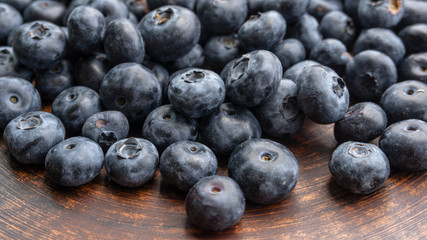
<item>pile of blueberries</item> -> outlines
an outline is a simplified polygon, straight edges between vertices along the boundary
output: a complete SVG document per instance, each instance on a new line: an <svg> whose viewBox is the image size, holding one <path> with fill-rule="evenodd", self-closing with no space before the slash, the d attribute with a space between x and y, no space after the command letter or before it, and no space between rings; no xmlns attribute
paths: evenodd
<svg viewBox="0 0 427 240"><path fill-rule="evenodd" d="M17 161L26 164L44 164L49 178L56 184L63 186L77 186L87 183L96 177L104 165L110 180L124 187L138 187L152 179L158 167L165 182L188 193L185 205L189 221L201 228L218 232L237 224L243 215L246 201L262 204L276 203L286 198L295 187L298 177L298 162L290 150L281 144L262 137L287 138L299 132L306 117L319 124L334 124L334 136L339 144L329 160L329 169L336 183L351 193L368 194L380 189L389 176L391 167L412 171L427 170L427 0L142 0L0 0L0 128L9 151ZM217 176L218 164L217 158L228 159L228 176ZM43 105L51 105L51 113L40 110ZM371 143L380 136L378 146Z"/></svg>

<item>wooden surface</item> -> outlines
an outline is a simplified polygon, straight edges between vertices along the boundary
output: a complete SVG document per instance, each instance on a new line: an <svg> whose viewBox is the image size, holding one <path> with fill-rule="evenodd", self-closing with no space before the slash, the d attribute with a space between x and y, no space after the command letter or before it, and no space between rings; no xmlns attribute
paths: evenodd
<svg viewBox="0 0 427 240"><path fill-rule="evenodd" d="M17 163L6 149L3 141L0 137L0 239L10 238L15 239L119 239L181 239L185 238L236 239L427 239L427 172L411 173L393 170L384 187L375 193L365 196L350 194L339 187L332 181L327 165L330 156L336 145L332 132L332 125L318 125L308 121L298 136L281 142L290 148L297 158L300 166L299 180L292 194L285 200L278 204L263 206L248 203L243 218L237 226L220 233L209 233L196 229L187 221L184 206L185 194L166 185L158 171L154 180L142 187L135 189L122 188L108 180L105 170L91 183L77 188L58 188L51 184L44 171L44 166L28 166ZM219 175L226 175L226 161L221 160Z"/></svg>

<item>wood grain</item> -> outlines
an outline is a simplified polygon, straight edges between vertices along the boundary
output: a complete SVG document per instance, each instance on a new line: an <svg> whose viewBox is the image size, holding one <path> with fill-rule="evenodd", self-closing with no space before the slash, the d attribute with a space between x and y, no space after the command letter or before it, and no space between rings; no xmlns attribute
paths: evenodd
<svg viewBox="0 0 427 240"><path fill-rule="evenodd" d="M288 146L297 158L300 166L299 179L295 189L289 197L278 204L263 206L248 203L244 216L237 226L220 233L211 233L198 230L187 221L184 207L185 193L174 189L163 182L159 171L152 181L142 187L135 189L123 188L109 181L104 168L93 182L77 188L60 188L53 185L46 176L43 166L28 166L17 163L7 150L2 139L0 139L0 239L180 239L184 238L233 239L427 239L427 172L412 173L394 170L383 188L372 194L366 196L350 194L343 190L332 181L327 164L330 156L336 145L332 132L332 125L320 125L307 121L299 135L280 142ZM220 161L220 175L226 175L226 158Z"/></svg>

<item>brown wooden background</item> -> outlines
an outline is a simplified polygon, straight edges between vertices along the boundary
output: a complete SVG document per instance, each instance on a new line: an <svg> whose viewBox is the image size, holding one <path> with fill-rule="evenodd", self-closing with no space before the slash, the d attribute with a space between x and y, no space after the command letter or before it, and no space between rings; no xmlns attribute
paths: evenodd
<svg viewBox="0 0 427 240"><path fill-rule="evenodd" d="M332 181L327 165L330 156L336 145L332 132L333 125L320 125L307 121L299 135L287 140L280 141L291 149L297 158L300 165L299 180L292 194L285 200L278 204L263 206L248 203L243 218L237 226L220 233L209 233L196 229L187 221L184 206L185 194L166 185L158 171L154 180L142 187L135 189L122 188L108 180L105 170L91 183L77 188L58 188L51 184L44 171L44 166L28 166L17 163L6 149L3 141L0 137L0 238L27 239L178 239L186 238L235 239L427 239L427 172L412 173L393 170L390 178L382 189L372 194L365 196L350 194L340 188ZM226 175L226 160L221 160L219 175Z"/></svg>

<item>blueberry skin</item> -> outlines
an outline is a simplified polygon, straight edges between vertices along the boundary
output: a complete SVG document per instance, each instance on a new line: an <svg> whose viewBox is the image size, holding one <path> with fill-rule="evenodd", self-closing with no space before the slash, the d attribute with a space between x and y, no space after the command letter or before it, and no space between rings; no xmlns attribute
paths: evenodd
<svg viewBox="0 0 427 240"><path fill-rule="evenodd" d="M69 34L68 38L71 49L82 53L83 54L89 54L95 51L101 46L104 39L105 32L106 26L106 20L101 12L94 8L89 6L79 6L72 11L69 16L67 22L67 26Z"/></svg>
<svg viewBox="0 0 427 240"><path fill-rule="evenodd" d="M387 89L383 94L381 100L381 104L388 117L390 123L394 123L402 120L411 119L419 119L427 122L427 84L419 81L411 80L404 81L394 84Z"/></svg>
<svg viewBox="0 0 427 240"><path fill-rule="evenodd" d="M245 141L252 138L260 138L262 133L261 127L258 121L254 116L247 108L230 103L224 103L219 108L219 109L199 120L200 137L200 141L208 146L216 155L229 156L234 149L240 144Z"/></svg>
<svg viewBox="0 0 427 240"><path fill-rule="evenodd" d="M343 12L339 11L331 11L323 17L320 22L319 29L322 35L326 38L334 38L339 40L349 48L353 46L352 45L357 36L357 30L354 22L352 18L347 15Z"/></svg>
<svg viewBox="0 0 427 240"><path fill-rule="evenodd" d="M298 105L297 98L297 86L292 80L286 79L282 79L276 93L266 100L263 105L251 109L261 125L263 133L265 133L271 136L279 138L285 138L295 134L301 129L305 119L305 114L303 113Z"/></svg>
<svg viewBox="0 0 427 240"><path fill-rule="evenodd" d="M226 83L227 97L230 101L238 105L249 107L253 107L261 104L276 91L280 83L283 72L282 66L280 60L271 52L264 50L257 50L244 55L238 59L229 71L227 75Z"/></svg>
<svg viewBox="0 0 427 240"><path fill-rule="evenodd" d="M421 52L427 52L427 24L425 23L421 23L419 24L409 25L399 32L399 36L405 45L406 50L407 54L409 54Z"/></svg>
<svg viewBox="0 0 427 240"><path fill-rule="evenodd" d="M312 16L308 14L304 14L299 18L297 22L290 24L287 33L287 38L295 38L302 42L305 47L307 52L308 52L323 38L319 30L319 22Z"/></svg>
<svg viewBox="0 0 427 240"><path fill-rule="evenodd" d="M151 9L155 9L165 5L178 5L189 9L192 10L194 9L197 2L197 0L147 0L147 2L150 10Z"/></svg>
<svg viewBox="0 0 427 240"><path fill-rule="evenodd" d="M82 130L82 136L89 138L98 143L103 150L107 151L109 147L119 140L123 139L127 137L129 132L129 123L125 115L118 111L102 111L94 114L87 118L83 125Z"/></svg>
<svg viewBox="0 0 427 240"><path fill-rule="evenodd" d="M290 150L283 145L268 139L251 139L238 146L231 154L228 166L228 175L238 183L244 194L246 200L259 204L271 204L279 202L286 198L291 192L297 183L298 175L298 162Z"/></svg>
<svg viewBox="0 0 427 240"><path fill-rule="evenodd" d="M310 59L318 62L323 65L330 67L340 75L344 75L346 65L352 58L351 54L347 50L346 46L339 40L330 38L331 39L325 39L316 44L312 49L310 53Z"/></svg>
<svg viewBox="0 0 427 240"><path fill-rule="evenodd" d="M72 137L61 142L51 148L46 156L45 163L46 172L53 183L61 186L74 187L85 184L93 180L99 173L103 165L104 159L103 151L97 143L85 137Z"/></svg>
<svg viewBox="0 0 427 240"><path fill-rule="evenodd" d="M180 141L172 144L164 150L160 158L159 168L162 175L162 179L171 185L183 191L189 191L191 187L203 178L217 174L218 164L217 159L214 153L206 146L200 143L191 141Z"/></svg>
<svg viewBox="0 0 427 240"><path fill-rule="evenodd" d="M123 2L125 3L128 9L129 13L131 13L135 16L137 20L139 20L146 14L150 11L147 1L131 0L124 0Z"/></svg>
<svg viewBox="0 0 427 240"><path fill-rule="evenodd" d="M263 12L263 6L264 0L247 0L248 8L248 16L250 16L258 13L259 12Z"/></svg>
<svg viewBox="0 0 427 240"><path fill-rule="evenodd" d="M387 126L387 116L383 109L375 103L369 102L362 102L354 105L350 107L344 117L340 120L335 123L334 128L334 135L337 142L341 143L347 141L369 142L380 136L383 133Z"/></svg>
<svg viewBox="0 0 427 240"><path fill-rule="evenodd" d="M349 106L349 92L343 79L338 76L333 70L327 67L319 65L315 65L304 69L304 71L299 76L297 80L297 101L302 111L313 121L320 124L326 124L333 123L341 119L345 114Z"/></svg>
<svg viewBox="0 0 427 240"><path fill-rule="evenodd" d="M17 9L18 11L23 12L26 6L27 6L32 3L33 0L0 0L1 3L4 3L9 5Z"/></svg>
<svg viewBox="0 0 427 240"><path fill-rule="evenodd" d="M399 23L403 16L405 8L404 5L404 1L384 0L380 1L372 0L360 0L357 11L359 20L362 25L366 28L373 28L377 27L390 28L395 26Z"/></svg>
<svg viewBox="0 0 427 240"><path fill-rule="evenodd" d="M40 96L38 92L31 83L26 80L20 78L12 77L0 77L0 129L4 129L9 122L16 117L22 114L33 111L37 111L41 109L41 100Z"/></svg>
<svg viewBox="0 0 427 240"><path fill-rule="evenodd" d="M397 81L397 69L391 58L380 52L373 50L367 50L356 55L347 65L345 74L346 78L346 82L351 94L363 101L374 101L379 100L382 94L386 89Z"/></svg>
<svg viewBox="0 0 427 240"><path fill-rule="evenodd" d="M23 18L18 10L11 6L12 5L0 3L0 10L1 8L0 15L0 44L1 46L6 45L9 34L23 23Z"/></svg>
<svg viewBox="0 0 427 240"><path fill-rule="evenodd" d="M129 138L127 139L123 139L117 142L110 147L105 156L105 168L109 177L118 184L125 187L130 187L132 188L142 186L153 178L159 164L159 155L154 145L150 142L144 139L138 138Z"/></svg>
<svg viewBox="0 0 427 240"><path fill-rule="evenodd" d="M105 76L100 87L100 97L103 104L108 110L118 110L125 114L130 123L144 121L146 117L150 112L161 104L161 98L162 96L161 87L155 75L148 69L137 63L122 63L111 69Z"/></svg>
<svg viewBox="0 0 427 240"><path fill-rule="evenodd" d="M329 161L329 169L332 177L339 186L352 193L359 194L369 194L380 189L388 178L390 173L390 165L387 157L382 150L373 144L358 142L353 142L349 141L339 145L334 151Z"/></svg>
<svg viewBox="0 0 427 240"><path fill-rule="evenodd" d="M387 156L392 167L410 171L419 171L427 169L427 159L426 155L427 149L427 122L420 120L410 119L395 123L388 127L380 138L379 145Z"/></svg>
<svg viewBox="0 0 427 240"><path fill-rule="evenodd" d="M178 75L169 82L168 93L169 101L176 110L186 116L193 118L200 118L214 111L225 99L225 88L223 80L221 79L219 75L212 71L202 69L192 68Z"/></svg>
<svg viewBox="0 0 427 240"><path fill-rule="evenodd" d="M172 105L163 105L153 110L147 117L144 123L142 131L142 137L150 141L155 145L159 152L163 152L164 149L168 147L172 143L184 140L196 141L198 134L198 126L196 120L185 116L173 109Z"/></svg>
<svg viewBox="0 0 427 240"><path fill-rule="evenodd" d="M32 69L47 69L54 65L59 63L63 56L64 56L67 44L66 37L61 28L56 25L46 21L36 21L34 22L29 22L22 25L16 30L13 40L13 51L21 63L25 66Z"/></svg>
<svg viewBox="0 0 427 240"><path fill-rule="evenodd" d="M88 0L87 5L96 9L103 13L107 25L112 21L116 19L125 18L127 17L129 12L127 7L122 0Z"/></svg>
<svg viewBox="0 0 427 240"><path fill-rule="evenodd" d="M280 13L276 11L268 11L266 12L260 13L253 15L239 28L238 32L238 36L240 47L247 51L252 51L260 49L270 50L276 44L285 36L287 26L286 21Z"/></svg>
<svg viewBox="0 0 427 240"><path fill-rule="evenodd" d="M315 61L309 60L304 60L302 61L297 63L293 65L284 72L283 77L283 78L292 80L293 81L296 83L299 75L304 71L305 67L308 67L316 65L321 65L321 64Z"/></svg>
<svg viewBox="0 0 427 240"><path fill-rule="evenodd" d="M35 75L36 83L36 87L40 94L43 99L49 101L53 101L60 93L66 89L71 87L75 84L72 75L73 66L71 62L67 60L63 60L57 65L55 65L50 68L46 70L42 70L36 71Z"/></svg>
<svg viewBox="0 0 427 240"><path fill-rule="evenodd" d="M227 78L228 73L230 70L234 65L239 58L236 58L232 60L227 63L223 68L220 73L220 77L225 81Z"/></svg>
<svg viewBox="0 0 427 240"><path fill-rule="evenodd" d="M238 184L231 178L224 176L215 176L217 175L204 178L195 184L188 192L185 202L185 207L188 220L196 226L202 229L210 231L221 231L237 224L240 220L245 210L245 198Z"/></svg>
<svg viewBox="0 0 427 240"><path fill-rule="evenodd" d="M39 20L43 20L51 22L57 25L61 25L63 21L63 15L65 14L67 7L62 3L57 1L47 0L39 0L33 2L26 7L23 13L24 20L27 22Z"/></svg>
<svg viewBox="0 0 427 240"><path fill-rule="evenodd" d="M84 123L88 117L95 113L102 111L101 106L100 98L97 92L89 88L81 86L76 86L67 89L63 91L56 97L52 103L52 113L58 117L63 123L68 133L77 133L81 132Z"/></svg>
<svg viewBox="0 0 427 240"><path fill-rule="evenodd" d="M169 72L163 65L155 62L149 61L145 61L144 60L143 65L152 71L157 78L160 84L162 91L162 103L167 103L169 102L167 94L167 88L170 81L170 77Z"/></svg>
<svg viewBox="0 0 427 240"><path fill-rule="evenodd" d="M76 85L84 86L92 89L96 91L99 91L101 83L104 77L109 70L109 66L106 54L101 53L97 52L90 55L85 56L79 59L76 63L74 69L74 78Z"/></svg>
<svg viewBox="0 0 427 240"><path fill-rule="evenodd" d="M22 78L27 80L30 81L32 80L33 71L23 66L19 61L15 55L13 51L12 47L7 46L4 46L0 47L0 77L5 77L5 76Z"/></svg>
<svg viewBox="0 0 427 240"><path fill-rule="evenodd" d="M173 72L181 69L190 68L197 68L202 67L205 57L203 48L198 44L186 54L184 56L180 57L169 64L168 63L168 68Z"/></svg>
<svg viewBox="0 0 427 240"><path fill-rule="evenodd" d="M236 58L240 57L239 41L236 35L231 35L227 36L214 36L208 39L204 47L204 52L207 65L213 68L214 70L219 71L224 68L225 65L230 61Z"/></svg>
<svg viewBox="0 0 427 240"><path fill-rule="evenodd" d="M104 47L107 57L112 66L115 66L121 63L130 62L142 63L145 55L144 42L140 32L139 31L136 26L132 24L129 20L122 18L123 19L112 20L108 25L105 32Z"/></svg>
<svg viewBox="0 0 427 240"><path fill-rule="evenodd" d="M274 46L272 50L271 50L280 60L284 71L286 70L295 64L296 64L302 61L306 58L306 52L304 46L299 40L290 38L292 39L288 39L282 40Z"/></svg>
<svg viewBox="0 0 427 240"><path fill-rule="evenodd" d="M410 79L417 80L422 82L427 83L427 52L422 53L412 54L403 60L399 67L399 80L402 80L401 81Z"/></svg>
<svg viewBox="0 0 427 240"><path fill-rule="evenodd" d="M418 23L427 23L427 2L423 1L411 1L407 0L405 6L405 10L402 18L398 25L398 29L401 29L407 26Z"/></svg>
<svg viewBox="0 0 427 240"><path fill-rule="evenodd" d="M40 164L44 163L46 155L51 148L65 139L65 129L61 121L57 117L50 113L39 111L35 111L33 112L28 112L18 116L11 121L9 123L4 130L3 134L3 138L9 151L18 162L26 164Z"/></svg>
<svg viewBox="0 0 427 240"><path fill-rule="evenodd" d="M310 0L280 0L278 1L264 1L263 7L264 11L271 10L275 10L279 12L286 20L289 23L297 21L299 17L306 13Z"/></svg>
<svg viewBox="0 0 427 240"><path fill-rule="evenodd" d="M383 53L389 56L394 62L397 65L402 61L405 55L406 51L405 46L400 38L393 32L391 30L379 28L373 28L361 32L354 45L353 52L356 55L361 52L367 50L375 50Z"/></svg>
<svg viewBox="0 0 427 240"><path fill-rule="evenodd" d="M138 27L146 44L146 51L152 59L161 62L168 62L173 61L189 52L199 41L201 29L201 25L196 15L191 11L183 7L168 5L153 10L144 16L138 25Z"/></svg>
<svg viewBox="0 0 427 240"><path fill-rule="evenodd" d="M330 12L335 11L342 11L343 9L343 4L341 0L311 0L310 2L307 10L309 14L313 16L320 22L324 16Z"/></svg>
<svg viewBox="0 0 427 240"><path fill-rule="evenodd" d="M198 17L200 21L203 26L209 33L213 35L228 34L233 33L238 30L245 20L247 16L248 8L247 1L245 0L221 1L223 0L197 0L196 12Z"/></svg>
<svg viewBox="0 0 427 240"><path fill-rule="evenodd" d="M194 68L184 68L186 69L181 69L174 72L164 81L160 82L162 89L162 103L169 104L170 102L168 96L168 90L170 81L179 75L192 69Z"/></svg>

